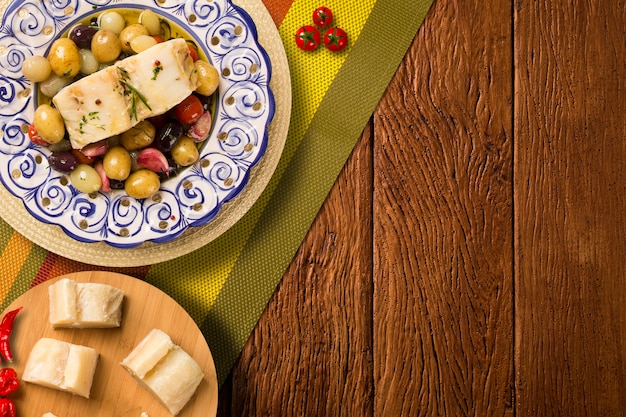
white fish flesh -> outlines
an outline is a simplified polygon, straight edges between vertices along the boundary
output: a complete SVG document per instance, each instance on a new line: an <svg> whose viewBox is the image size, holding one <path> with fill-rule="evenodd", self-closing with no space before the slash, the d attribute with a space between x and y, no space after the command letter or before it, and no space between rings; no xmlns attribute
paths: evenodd
<svg viewBox="0 0 626 417"><path fill-rule="evenodd" d="M60 90L52 100L63 118L73 148L80 149L87 145L124 132L143 120L166 112L178 104L197 88L197 77L187 44L184 39L174 39L160 43L142 52L119 61L113 65L81 79Z"/></svg>

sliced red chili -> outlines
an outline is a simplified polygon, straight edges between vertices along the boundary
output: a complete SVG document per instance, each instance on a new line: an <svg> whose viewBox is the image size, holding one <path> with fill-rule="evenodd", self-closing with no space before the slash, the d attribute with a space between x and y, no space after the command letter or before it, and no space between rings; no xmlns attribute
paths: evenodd
<svg viewBox="0 0 626 417"><path fill-rule="evenodd" d="M0 354L6 361L13 362L13 356L11 350L10 341L10 337L13 331L14 321L17 314L21 311L22 307L20 307L5 314L0 323ZM0 413L0 417L2 416Z"/></svg>
<svg viewBox="0 0 626 417"><path fill-rule="evenodd" d="M0 371L0 396L7 396L18 389L19 383L17 373L13 368L2 368Z"/></svg>
<svg viewBox="0 0 626 417"><path fill-rule="evenodd" d="M16 408L14 403L11 399L7 398L1 398L0 401L0 417L16 417Z"/></svg>

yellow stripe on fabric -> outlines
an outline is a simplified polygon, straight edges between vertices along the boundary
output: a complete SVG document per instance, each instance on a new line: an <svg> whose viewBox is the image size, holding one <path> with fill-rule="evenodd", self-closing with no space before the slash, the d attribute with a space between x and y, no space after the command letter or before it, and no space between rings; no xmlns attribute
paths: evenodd
<svg viewBox="0 0 626 417"><path fill-rule="evenodd" d="M327 50L322 45L316 51L306 52L299 50L294 40L296 30L302 25L313 25L312 18L313 11L322 4L318 0L295 1L280 26L279 32L284 44L290 67L293 94L292 103L292 114L288 144L294 146L289 151L289 159L306 131L330 85L347 57L352 45L356 42L367 19L375 3L375 0L358 1L358 6L351 2L335 0L322 2L333 11L334 17L333 26L341 27L347 32L349 41L347 49L340 53L334 53Z"/></svg>
<svg viewBox="0 0 626 417"><path fill-rule="evenodd" d="M334 182L419 27L433 0L417 0L413 2L403 2L399 0L378 0L359 39L325 96L300 145L280 181L279 190L270 200L248 241L201 327L214 357L220 384L224 381L256 323ZM336 111L343 108L347 111L340 113Z"/></svg>
<svg viewBox="0 0 626 417"><path fill-rule="evenodd" d="M34 244L18 233L14 232L10 238L0 257L0 265L4 265L0 273L0 300L4 301L17 278Z"/></svg>
<svg viewBox="0 0 626 417"><path fill-rule="evenodd" d="M200 324L213 304L230 273L263 211L271 197L289 161L298 147L328 89L349 53L349 49L359 36L376 1L371 0L360 2L357 7L337 0L324 3L335 12L335 24L345 29L349 35L349 48L341 53L332 53L322 46L312 53L301 51L295 45L294 36L297 29L304 24L312 24L312 12L321 4L307 0L294 2L279 29L289 63L292 83L292 109L290 127L282 158L270 183L249 212L227 232L215 241L188 255L164 263L153 265L146 277L146 281L166 292L185 308L194 320Z"/></svg>

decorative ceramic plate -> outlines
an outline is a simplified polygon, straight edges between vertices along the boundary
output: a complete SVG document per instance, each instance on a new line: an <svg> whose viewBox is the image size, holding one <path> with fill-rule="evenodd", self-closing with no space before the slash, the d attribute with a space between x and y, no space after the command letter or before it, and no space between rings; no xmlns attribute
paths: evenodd
<svg viewBox="0 0 626 417"><path fill-rule="evenodd" d="M62 277L46 281L30 289L15 300L2 314L19 307L23 307L15 319L15 325L11 338L11 347L14 358L12 365L21 380L28 356L35 343L42 337L48 337L67 342L91 347L99 353L99 359L88 399L21 381L20 388L10 396L15 401L18 415L23 416L41 416L48 411L60 416L106 417L119 416L140 417L144 411L151 417L171 417L170 413L147 391L141 387L119 364L151 329L157 328L168 334L176 344L192 356L204 372L204 378L194 395L181 411L179 417L211 417L217 415L218 383L213 357L204 337L195 322L183 308L164 292L145 282L122 274L101 271L73 273L63 276L79 282L93 282L111 285L125 292L122 308L122 322L120 328L102 329L53 329L49 322L49 310L48 287Z"/></svg>
<svg viewBox="0 0 626 417"><path fill-rule="evenodd" d="M0 30L0 121L3 133L0 139L0 182L11 194L20 199L31 216L44 223L59 226L69 237L81 243L102 242L117 248L133 248L145 242L161 243L170 242L189 228L203 226L212 221L226 203L241 193L248 183L250 171L262 158L267 148L268 127L274 116L275 105L270 83L272 69L269 57L258 41L257 30L248 13L228 0L138 0L134 1L98 0L14 0L5 11ZM47 161L49 151L30 142L26 133L38 102L37 88L21 75L21 65L31 55L46 55L52 42L77 23L108 10L151 9L168 21L179 27L191 37L220 74L220 84L216 96L212 130L208 140L200 147L200 160L194 165L181 170L177 176L163 181L159 192L150 198L138 200L130 197L122 190L87 194L79 192L72 186L67 175L51 169Z"/></svg>

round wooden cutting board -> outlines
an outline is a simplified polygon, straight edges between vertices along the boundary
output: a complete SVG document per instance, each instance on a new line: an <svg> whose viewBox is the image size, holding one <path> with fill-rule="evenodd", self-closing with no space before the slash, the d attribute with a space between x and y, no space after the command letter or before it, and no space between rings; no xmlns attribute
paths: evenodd
<svg viewBox="0 0 626 417"><path fill-rule="evenodd" d="M79 282L94 282L112 285L125 292L121 327L113 329L53 329L49 322L49 310L48 287L62 277L49 280L32 288L13 302L2 314L23 305L23 308L16 318L14 331L10 339L15 361L11 364L2 363L3 367L11 366L17 371L21 385L10 397L15 401L19 416L38 417L49 411L60 417L142 417L142 411L150 417L168 417L172 414L134 380L119 364L151 329L158 328L170 335L174 343L180 346L196 360L206 375L195 394L178 415L182 417L211 417L217 414L218 388L216 370L210 350L198 326L182 307L162 291L140 280L125 275L107 272L82 272L63 276ZM28 356L35 342L44 336L95 348L100 355L89 399L23 382L21 378Z"/></svg>

